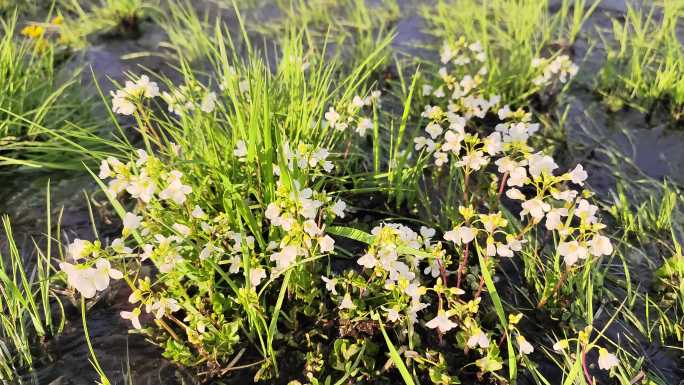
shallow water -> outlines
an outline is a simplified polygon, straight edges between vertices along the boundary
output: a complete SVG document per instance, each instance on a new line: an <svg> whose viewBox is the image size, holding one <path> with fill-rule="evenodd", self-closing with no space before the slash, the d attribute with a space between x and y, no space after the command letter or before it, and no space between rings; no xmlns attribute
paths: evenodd
<svg viewBox="0 0 684 385"><path fill-rule="evenodd" d="M591 186L605 198L616 183L605 156L599 150L603 148L611 148L624 154L626 160L622 165L640 170L641 176L660 180L666 177L684 186L684 131L673 130L662 123L649 123L644 114L629 110L609 115L596 97L580 84L567 95L570 111L566 130L570 147L581 146L583 150L571 152L570 163L589 160ZM0 176L4 182L0 187L0 212L11 215L19 245L30 245L30 239L45 233L45 186L50 178L53 204L52 214L55 221L63 206L61 231L63 237L92 239L94 235L83 190L91 194L98 187L88 176L30 173L7 180L7 176ZM140 336L128 334L129 324L117 315L127 305L128 289L119 284L88 312L88 326L96 354L104 370L115 384L122 384L128 357L134 384L173 384L194 381L160 356L160 350ZM98 39L77 58L75 64L83 63L92 68L98 83L106 93L114 88L109 79L124 81L126 72L141 73L141 65L153 71L173 76L173 70L164 58L151 55L126 60L125 55L159 50L159 43L165 40L164 33L154 24L144 23L142 36L136 40ZM36 375L39 384L92 384L97 377L89 362L78 308L70 307L67 330L47 346L51 361L38 365ZM424 30L425 24L418 11L420 1L400 0L401 17L395 25L397 36L392 47L408 54L427 54L418 44L433 41ZM672 350L643 341L643 352L652 366L661 369L664 376L676 384L684 379L681 360ZM625 11L624 0L605 0L585 28L588 35L592 28L605 27L609 16ZM589 55L586 40L581 38L574 48L577 62L587 55L584 64L591 74L601 63L601 46L595 46ZM117 221L98 209L94 211L95 226L99 231L116 229ZM192 3L201 13L207 11L231 14L224 9L220 11L212 1L196 1ZM265 6L252 12L267 21L278 16L277 7ZM614 338L629 331L629 325L616 325L607 331ZM645 272L638 280L649 286L653 276ZM92 81L90 71L85 71L85 81ZM99 235L105 239L110 234L106 232ZM227 23L234 22L234 18L228 16ZM580 79L589 85L592 79ZM0 249L4 247L0 236Z"/></svg>

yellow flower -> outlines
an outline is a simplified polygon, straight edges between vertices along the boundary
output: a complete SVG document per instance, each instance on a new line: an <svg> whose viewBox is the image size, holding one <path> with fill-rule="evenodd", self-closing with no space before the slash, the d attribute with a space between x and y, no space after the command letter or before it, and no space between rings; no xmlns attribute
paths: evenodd
<svg viewBox="0 0 684 385"><path fill-rule="evenodd" d="M63 16L59 15L58 15L51 20L51 24L55 25L59 25L63 24L64 19Z"/></svg>
<svg viewBox="0 0 684 385"><path fill-rule="evenodd" d="M32 39L37 39L41 38L44 34L45 33L45 29L38 25L32 24L25 27L21 30L21 34Z"/></svg>

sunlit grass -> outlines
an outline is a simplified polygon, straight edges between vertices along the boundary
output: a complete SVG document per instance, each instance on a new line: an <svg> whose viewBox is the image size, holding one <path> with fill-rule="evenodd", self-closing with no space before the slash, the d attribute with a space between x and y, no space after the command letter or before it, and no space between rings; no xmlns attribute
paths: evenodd
<svg viewBox="0 0 684 385"><path fill-rule="evenodd" d="M19 375L32 369L37 345L43 345L50 338L61 332L64 326L64 312L59 298L52 290L54 269L52 265L53 241L51 237L51 222L49 221L45 248L39 247L36 240L33 241L33 259L21 253L29 252L30 248L23 250L19 249L14 237L9 217L3 215L4 238L7 243L6 252L0 252L0 379L9 383L17 379ZM47 213L51 205L48 199Z"/></svg>

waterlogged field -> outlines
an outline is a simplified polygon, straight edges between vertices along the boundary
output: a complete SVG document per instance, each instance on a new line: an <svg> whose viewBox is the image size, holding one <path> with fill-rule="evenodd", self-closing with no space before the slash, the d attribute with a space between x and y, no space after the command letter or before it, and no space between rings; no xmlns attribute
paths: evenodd
<svg viewBox="0 0 684 385"><path fill-rule="evenodd" d="M463 384L684 384L684 258L681 245L684 227L684 5L681 1L555 0L235 0L21 0L0 2L0 215L0 379L3 384Z"/></svg>

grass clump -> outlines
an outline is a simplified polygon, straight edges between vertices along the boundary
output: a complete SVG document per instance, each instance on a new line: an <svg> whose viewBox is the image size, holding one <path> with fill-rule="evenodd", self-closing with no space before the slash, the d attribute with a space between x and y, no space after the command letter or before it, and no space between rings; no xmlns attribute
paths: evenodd
<svg viewBox="0 0 684 385"><path fill-rule="evenodd" d="M0 42L0 114L0 167L12 166L41 167L69 169L80 168L83 160L87 159L86 155L78 155L83 149L80 139L91 134L96 128L89 110L90 101L81 95L79 72L70 73L59 69L59 56L54 45L48 40L46 27L36 24L32 24L22 29L21 34L27 37L17 39L15 35L17 31L17 19L16 14L7 21L2 21L0 27L4 34ZM72 146L81 149L69 152L67 148Z"/></svg>
<svg viewBox="0 0 684 385"><path fill-rule="evenodd" d="M439 0L436 4L423 7L422 13L428 22L430 33L451 44L454 37L463 36L469 41L481 44L484 54L490 64L489 71L485 76L488 80L488 91L498 93L506 100L515 105L528 101L531 96L544 90L548 94L553 95L562 89L564 81L556 81L553 87L547 87L548 72L563 65L562 61L570 60L571 48L583 25L599 3L585 1L573 2L564 0L553 14L548 0L539 1L529 0L522 1L510 0L479 1L475 0L459 1Z"/></svg>
<svg viewBox="0 0 684 385"><path fill-rule="evenodd" d="M666 0L661 2L655 2L647 7L638 7L628 2L626 15L623 20L613 19L611 34L603 39L606 50L606 61L601 71L598 81L599 90L603 94L611 109L616 110L627 104L653 114L660 107L669 112L675 120L681 120L684 112L684 83L681 78L684 68L684 53L678 33L684 9L684 5L677 1Z"/></svg>
<svg viewBox="0 0 684 385"><path fill-rule="evenodd" d="M86 3L86 5L76 0L60 0L57 4L57 8L63 17L63 21L59 31L59 42L72 48L81 49L87 44L87 39L95 35L101 34L126 38L138 38L141 34L141 23L155 7L156 2L144 0L102 0Z"/></svg>
<svg viewBox="0 0 684 385"><path fill-rule="evenodd" d="M36 351L38 346L42 346L52 337L60 333L63 328L65 318L60 299L51 288L54 270L51 264L51 249L50 231L48 231L47 245L44 251L35 244L35 260L31 261L21 254L14 239L9 217L3 215L4 237L6 244L6 252L0 249L0 380L9 383L19 380L21 373L30 372L41 354ZM53 303L61 310L54 312Z"/></svg>
<svg viewBox="0 0 684 385"><path fill-rule="evenodd" d="M292 33L284 40L271 71L253 49L246 60L238 59L234 42L217 27L208 53L211 72L198 74L181 57L179 69L184 79L180 86L162 78L162 87L145 75L131 80L112 96L113 112L134 117L144 148L121 145L122 155L102 160L97 179L123 221L122 235L108 244L75 240L69 247L69 258L61 264L71 286L88 299L107 287L110 279L124 279L131 288L130 309L120 313L136 330L164 348L164 356L184 366L195 367L204 378L253 378L255 382L284 378L316 384L337 382L390 383L400 378L406 383L452 384L464 380L516 381L521 373L548 382L531 357L547 343L526 330L529 315L518 309L525 306L572 322L562 333L577 336L577 356L559 367L577 377L576 367L587 367L587 355L597 353L600 368L616 374L621 361L606 349L611 347L591 332L597 267L613 248L587 190L580 190L587 176L581 165L560 174L552 157L534 149L530 140L537 128L528 112L508 108L478 76L481 48L459 39L442 72L425 76L434 89L423 97L431 103L415 116L412 96L417 83L412 81L399 123L380 116L380 93L372 91L371 75L383 63L383 44L358 67L349 69L317 50L304 61L303 33ZM496 282L502 265L519 257L522 305L509 306ZM352 209L370 197L368 193L382 193L391 200L373 212L376 218L360 221ZM168 113L149 107L161 99ZM376 162L379 152L390 154L388 162ZM462 64L460 52L472 59L473 66ZM156 274L143 274L143 266L152 264ZM443 348L445 342L457 347L456 352ZM585 368L584 381L594 382ZM467 72L471 82L458 82ZM397 200L399 190L411 192Z"/></svg>

